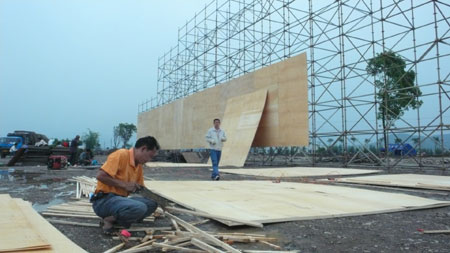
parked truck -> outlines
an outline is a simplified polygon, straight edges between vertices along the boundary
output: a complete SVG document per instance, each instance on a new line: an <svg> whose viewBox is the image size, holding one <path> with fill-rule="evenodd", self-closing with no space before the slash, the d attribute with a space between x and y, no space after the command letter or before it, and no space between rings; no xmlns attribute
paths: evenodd
<svg viewBox="0 0 450 253"><path fill-rule="evenodd" d="M9 154L9 151L11 147L15 144L17 149L28 146L33 146L38 142L42 140L43 140L47 143L48 143L48 139L45 135L36 133L32 131L17 130L12 133L8 133L6 137L0 137L0 153L2 158Z"/></svg>

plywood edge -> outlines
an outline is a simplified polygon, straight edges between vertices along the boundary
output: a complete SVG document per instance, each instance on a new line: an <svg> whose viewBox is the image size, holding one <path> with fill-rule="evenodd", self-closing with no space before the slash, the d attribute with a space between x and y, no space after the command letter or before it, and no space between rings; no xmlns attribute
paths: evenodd
<svg viewBox="0 0 450 253"><path fill-rule="evenodd" d="M450 201L440 201L444 203L439 203L422 206L408 207L397 208L385 210L378 211L364 212L357 212L349 214L331 215L312 216L308 217L293 217L277 219L254 220L252 221L260 222L265 224L269 223L273 223L293 221L313 220L320 219L325 219L334 218L349 217L381 214L398 212L409 211L437 208L443 207L450 206Z"/></svg>
<svg viewBox="0 0 450 253"><path fill-rule="evenodd" d="M345 179L343 180L337 180L334 182L341 183L357 184L362 185L373 185L386 186L402 188L422 189L435 190L446 191L450 191L450 187L443 187L424 184L409 185L405 185L389 182L377 181L357 180L351 180L343 178Z"/></svg>

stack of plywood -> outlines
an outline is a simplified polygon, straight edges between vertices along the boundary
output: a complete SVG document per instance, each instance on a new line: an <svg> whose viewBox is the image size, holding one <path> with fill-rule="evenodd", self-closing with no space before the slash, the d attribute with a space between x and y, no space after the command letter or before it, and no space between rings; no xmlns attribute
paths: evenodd
<svg viewBox="0 0 450 253"><path fill-rule="evenodd" d="M21 252L33 250L33 252L85 252L84 250L72 242L44 219L37 212L33 210L30 203L19 199L14 199L5 193L0 196L0 252Z"/></svg>

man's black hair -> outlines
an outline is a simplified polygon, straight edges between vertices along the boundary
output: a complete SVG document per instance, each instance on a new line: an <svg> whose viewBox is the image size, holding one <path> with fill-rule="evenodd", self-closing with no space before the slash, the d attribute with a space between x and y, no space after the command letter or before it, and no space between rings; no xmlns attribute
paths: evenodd
<svg viewBox="0 0 450 253"><path fill-rule="evenodd" d="M156 148L156 150L160 150L160 146L156 139L154 137L150 136L145 136L147 137L143 137L137 140L135 144L135 148L139 148L145 145L148 150L152 150Z"/></svg>
<svg viewBox="0 0 450 253"><path fill-rule="evenodd" d="M216 120L219 121L220 124L220 119L216 118L213 120L213 122L214 124Z"/></svg>

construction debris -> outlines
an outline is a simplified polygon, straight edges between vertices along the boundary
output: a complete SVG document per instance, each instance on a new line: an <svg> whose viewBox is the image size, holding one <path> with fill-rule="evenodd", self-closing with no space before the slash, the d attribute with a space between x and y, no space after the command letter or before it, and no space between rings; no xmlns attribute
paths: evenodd
<svg viewBox="0 0 450 253"><path fill-rule="evenodd" d="M117 252L122 249L128 248L120 252L128 253L135 252L142 252L151 249L156 249L162 252L168 251L201 253L199 252L233 252L237 253L241 251L230 245L237 243L260 243L274 249L281 249L281 247L275 244L278 238L268 237L263 234L255 233L251 234L243 233L217 233L201 230L194 225L205 223L210 220L204 220L192 224L168 212L164 212L161 208L158 208L156 214L143 220L153 222L156 217L167 218L172 227L152 227L146 226L136 227L132 227L127 230L136 234L132 236L125 238L118 233L117 236L113 236L111 239L121 241L118 245L106 251L110 253ZM98 218L92 210L91 204L85 198L77 201L53 206L49 208L42 214L46 216L55 216L74 217L86 219ZM52 218L47 221L56 224L61 224L79 226L98 227L98 223L84 222L79 222L55 219ZM167 209L181 212L186 210L179 208L171 207L167 207ZM189 214L196 215L196 212L184 212Z"/></svg>

